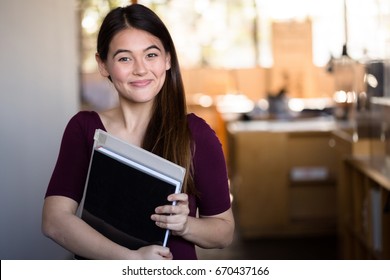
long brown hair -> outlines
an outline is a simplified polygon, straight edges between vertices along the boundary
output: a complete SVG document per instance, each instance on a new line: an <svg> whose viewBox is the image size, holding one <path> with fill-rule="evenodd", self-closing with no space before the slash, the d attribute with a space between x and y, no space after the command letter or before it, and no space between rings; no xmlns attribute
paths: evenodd
<svg viewBox="0 0 390 280"><path fill-rule="evenodd" d="M165 81L162 88L156 98L154 103L153 112L142 143L143 148L152 152L183 167L187 170L184 183L184 191L192 194L196 193L192 176L191 135L188 127L185 95L183 83L176 51L173 41L168 30L165 25L157 15L151 9L139 4L133 4L128 6L116 8L108 13L103 22L98 35L97 46L97 51L101 60L106 61L110 42L117 33L125 29L130 27L145 31L160 39L166 51L170 56L171 67L167 71Z"/></svg>

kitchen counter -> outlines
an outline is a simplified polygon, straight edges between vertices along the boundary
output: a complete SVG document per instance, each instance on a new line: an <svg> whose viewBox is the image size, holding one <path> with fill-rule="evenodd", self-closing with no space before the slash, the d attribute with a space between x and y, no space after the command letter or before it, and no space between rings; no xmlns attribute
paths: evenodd
<svg viewBox="0 0 390 280"><path fill-rule="evenodd" d="M337 122L331 117L289 120L275 120L233 121L227 124L227 129L229 149L229 158L228 163L231 188L236 206L237 222L240 232L244 238L293 235L308 235L336 233L337 215L336 191L337 179L337 161L334 138L332 132L339 129L347 129L351 126L344 122Z"/></svg>
<svg viewBox="0 0 390 280"><path fill-rule="evenodd" d="M236 121L232 122L227 125L227 129L232 133L240 132L244 131L248 132L253 131L286 132L318 131L332 131L340 129L348 129L352 127L350 123L343 121L337 121L332 117L318 117L314 118L301 119L285 120L262 120L240 121Z"/></svg>

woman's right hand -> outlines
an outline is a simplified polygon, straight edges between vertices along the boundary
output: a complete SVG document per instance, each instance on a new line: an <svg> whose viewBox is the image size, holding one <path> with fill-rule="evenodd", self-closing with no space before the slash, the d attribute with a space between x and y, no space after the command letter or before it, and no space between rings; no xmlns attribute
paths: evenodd
<svg viewBox="0 0 390 280"><path fill-rule="evenodd" d="M159 260L172 260L173 256L168 247L164 247L156 245L152 245L148 246L142 247L136 251L139 255L139 259Z"/></svg>

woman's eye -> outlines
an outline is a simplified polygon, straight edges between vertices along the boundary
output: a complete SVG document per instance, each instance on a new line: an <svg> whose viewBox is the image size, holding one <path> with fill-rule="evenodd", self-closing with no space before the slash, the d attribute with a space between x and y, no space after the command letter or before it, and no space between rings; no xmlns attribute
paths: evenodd
<svg viewBox="0 0 390 280"><path fill-rule="evenodd" d="M159 55L155 53L150 53L146 55L148 56L146 57L151 58L156 57Z"/></svg>
<svg viewBox="0 0 390 280"><path fill-rule="evenodd" d="M119 58L119 61L123 62L127 62L131 60L130 59L129 57L123 57Z"/></svg>

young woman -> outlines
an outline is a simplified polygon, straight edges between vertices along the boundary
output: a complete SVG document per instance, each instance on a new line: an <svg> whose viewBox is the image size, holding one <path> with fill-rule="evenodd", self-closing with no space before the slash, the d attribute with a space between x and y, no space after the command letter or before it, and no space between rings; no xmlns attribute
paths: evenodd
<svg viewBox="0 0 390 280"><path fill-rule="evenodd" d="M113 9L103 21L98 37L96 58L100 73L111 81L117 90L119 97L119 107L104 112L82 111L75 115L69 122L64 133L57 162L48 187L44 203L42 229L44 234L65 248L77 255L91 259L197 259L195 245L205 248L222 248L230 244L233 238L234 224L229 193L226 167L221 145L212 129L200 118L193 114L187 114L184 89L175 48L167 28L154 12L138 3L126 7ZM167 247L153 245L134 250L130 250L111 241L96 231L77 216L76 212L82 197L93 145L93 136L96 129L102 129L119 138L148 150L186 168L186 174L183 193L169 195L168 201L177 201L176 206L164 205L157 207L151 218L159 227L171 230L172 235L169 240Z"/></svg>

